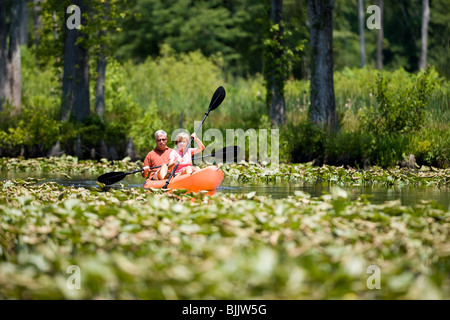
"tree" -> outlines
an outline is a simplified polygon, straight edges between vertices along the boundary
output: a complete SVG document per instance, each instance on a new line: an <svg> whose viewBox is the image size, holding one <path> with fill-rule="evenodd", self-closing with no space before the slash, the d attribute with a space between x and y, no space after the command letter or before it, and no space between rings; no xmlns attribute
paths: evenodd
<svg viewBox="0 0 450 320"><path fill-rule="evenodd" d="M307 4L310 29L311 71L311 80L310 89L311 93L310 120L314 123L326 127L330 131L336 131L338 128L338 124L336 112L333 79L333 60L332 37L333 25L332 27L333 0L308 0Z"/></svg>
<svg viewBox="0 0 450 320"><path fill-rule="evenodd" d="M364 32L365 28L364 11L364 0L358 0L358 11L359 23L360 43L360 47L361 67L363 68L365 65L365 41Z"/></svg>
<svg viewBox="0 0 450 320"><path fill-rule="evenodd" d="M40 45L40 30L42 26L42 21L41 16L42 14L40 2L41 4L42 0L33 0L33 8L32 12L33 18L33 26L34 32L33 30L32 36L35 48L36 49L38 49Z"/></svg>
<svg viewBox="0 0 450 320"><path fill-rule="evenodd" d="M271 0L270 13L270 38L265 42L267 49L265 63L266 61L265 69L267 93L267 100L270 118L275 125L279 125L285 123L285 111L284 86L286 79L286 63L285 58L286 52L283 41L284 28L282 22L282 12L283 0Z"/></svg>
<svg viewBox="0 0 450 320"><path fill-rule="evenodd" d="M427 58L427 54L428 32L428 27L430 16L429 0L423 0L423 11L422 18L421 39L421 54L420 58L419 69L424 69L426 68Z"/></svg>
<svg viewBox="0 0 450 320"><path fill-rule="evenodd" d="M29 35L28 31L29 9L27 4L25 0L14 0L18 2L19 9L18 7L20 19L19 24L20 24L19 29L19 44L22 45L27 45L28 43L28 35Z"/></svg>
<svg viewBox="0 0 450 320"><path fill-rule="evenodd" d="M448 0L434 0L430 2L430 14L431 16L429 28L429 39L427 54L427 63L436 66L437 71L448 79L450 79L450 24L447 22L450 21L450 10L448 10Z"/></svg>
<svg viewBox="0 0 450 320"><path fill-rule="evenodd" d="M380 70L383 68L383 56L382 52L383 48L383 36L384 38L383 32L384 26L383 26L384 6L384 0L379 0L378 3L379 3L380 11L380 24L378 32L377 45L377 57L376 61L377 69Z"/></svg>
<svg viewBox="0 0 450 320"><path fill-rule="evenodd" d="M116 44L110 35L121 30L117 28L117 21L128 15L130 6L133 0L54 0L47 0L41 4L43 27L39 37L39 57L44 60L55 56L55 62L58 68L63 66L61 112L61 120L66 121L73 118L77 122L81 122L91 114L90 106L89 87L90 74L89 61L91 56L95 57L97 64L95 98L95 113L102 117L105 109L104 100L105 91L104 86L108 52L113 52ZM59 9L63 7L64 11Z"/></svg>
<svg viewBox="0 0 450 320"><path fill-rule="evenodd" d="M10 18L9 33L7 26L7 0L0 0L0 111L4 102L9 101L14 107L13 112L17 114L20 113L21 105L21 63L20 44L19 40L21 15L23 12L21 9L21 1L11 1L10 6Z"/></svg>
<svg viewBox="0 0 450 320"><path fill-rule="evenodd" d="M65 38L64 45L64 68L61 107L61 120L68 121L72 113L76 121L80 122L90 114L89 83L89 57L88 48L83 40L87 38L87 34L84 33L76 27L72 28L64 27ZM77 6L81 13L87 12L88 8L85 0L74 0L72 4ZM84 14L81 14L81 25L86 25L86 18ZM69 14L70 10L66 10L64 22L66 22L72 14ZM73 10L74 17L76 18L77 11Z"/></svg>
<svg viewBox="0 0 450 320"><path fill-rule="evenodd" d="M105 81L107 61L106 54L106 47L105 43L101 43L99 49L97 53L97 75L95 87L95 112L102 120L105 112ZM103 3L103 17L106 22L108 18L107 10L109 9L109 0L108 0ZM100 39L105 38L106 32L102 27L98 32L98 38Z"/></svg>
<svg viewBox="0 0 450 320"><path fill-rule="evenodd" d="M234 74L244 75L262 71L263 32L262 23L266 22L264 7L265 0L194 0L190 1L182 0L137 0L132 13L122 24L123 31L118 40L120 44L115 56L122 60L132 58L136 61L141 62L149 56L158 56L163 46L168 45L177 52L189 52L199 50L207 57L220 53L224 61L224 71Z"/></svg>

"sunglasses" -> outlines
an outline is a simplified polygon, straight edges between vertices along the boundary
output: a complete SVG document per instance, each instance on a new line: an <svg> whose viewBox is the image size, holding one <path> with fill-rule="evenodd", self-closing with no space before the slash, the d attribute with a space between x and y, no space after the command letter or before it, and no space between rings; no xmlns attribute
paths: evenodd
<svg viewBox="0 0 450 320"><path fill-rule="evenodd" d="M162 142L160 141L165 141L168 139L166 138L164 139L158 139L155 141Z"/></svg>

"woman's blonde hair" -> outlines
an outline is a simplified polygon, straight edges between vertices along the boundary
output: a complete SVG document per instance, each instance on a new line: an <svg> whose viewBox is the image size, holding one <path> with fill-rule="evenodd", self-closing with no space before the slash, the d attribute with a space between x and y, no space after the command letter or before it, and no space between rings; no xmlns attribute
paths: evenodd
<svg viewBox="0 0 450 320"><path fill-rule="evenodd" d="M182 132L178 134L177 135L175 138L175 144L177 145L180 140L181 139L186 140L184 141L189 142L190 138L190 137L187 133L183 132Z"/></svg>

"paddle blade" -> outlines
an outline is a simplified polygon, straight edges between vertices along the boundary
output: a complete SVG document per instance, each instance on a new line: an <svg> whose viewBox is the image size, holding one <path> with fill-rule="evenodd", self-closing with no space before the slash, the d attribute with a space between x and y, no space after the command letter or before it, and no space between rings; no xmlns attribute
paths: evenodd
<svg viewBox="0 0 450 320"><path fill-rule="evenodd" d="M128 173L122 172L108 172L110 173L106 173L98 177L97 181L106 185L110 185L115 183L123 179L124 179L127 174Z"/></svg>
<svg viewBox="0 0 450 320"><path fill-rule="evenodd" d="M207 112L215 110L223 101L226 95L225 89L221 86L217 89L216 89L215 93L214 93L209 106L209 111Z"/></svg>
<svg viewBox="0 0 450 320"><path fill-rule="evenodd" d="M236 146L229 146L215 152L211 154L211 155L217 163L227 163L234 162L234 161L238 156L240 152L240 147Z"/></svg>

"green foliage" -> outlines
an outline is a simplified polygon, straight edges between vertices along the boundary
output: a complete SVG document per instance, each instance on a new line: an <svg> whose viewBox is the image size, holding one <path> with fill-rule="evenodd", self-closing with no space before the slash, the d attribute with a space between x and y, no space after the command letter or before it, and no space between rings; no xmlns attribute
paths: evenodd
<svg viewBox="0 0 450 320"><path fill-rule="evenodd" d="M109 145L120 145L124 144L129 136L130 129L134 121L142 115L143 109L140 105L136 103L131 89L126 86L127 79L127 75L125 67L113 59L109 59L106 72L105 87L105 108L104 121L105 125L104 140Z"/></svg>
<svg viewBox="0 0 450 320"><path fill-rule="evenodd" d="M285 155L289 153L292 157L290 160L295 163L309 162L315 160L319 163L323 161L323 157L325 153L327 135L327 131L313 124L307 119L296 124L289 122L283 128L280 134L282 141L280 147L280 154Z"/></svg>
<svg viewBox="0 0 450 320"><path fill-rule="evenodd" d="M169 46L163 46L162 55L155 59L149 58L139 65L129 62L124 65L124 74L125 84L130 93L134 97L134 101L143 108L155 104L158 110L158 116L165 124L166 131L173 130L179 126L181 112L185 124L191 126L195 120L200 121L202 116L206 111L213 93L218 86L225 85L218 66L221 62L221 57L206 58L199 51L183 54L177 54ZM224 103L227 103L227 98Z"/></svg>
<svg viewBox="0 0 450 320"><path fill-rule="evenodd" d="M432 166L443 168L447 168L450 167L450 129L448 124L441 127L436 127L424 128L411 138L410 147L410 153L414 154L417 162Z"/></svg>
<svg viewBox="0 0 450 320"><path fill-rule="evenodd" d="M381 134L385 132L392 132L408 134L420 129L424 125L426 106L427 100L437 83L435 69L427 68L424 72L420 72L417 76L412 76L413 80L413 84L404 88L400 87L396 88L389 86L390 80L380 72L374 90L378 104L377 108L372 106L364 110L361 115L362 125L370 132L377 134Z"/></svg>
<svg viewBox="0 0 450 320"><path fill-rule="evenodd" d="M14 126L9 127L5 130L0 130L0 148L12 153L16 153L20 146L28 146L26 147L38 146L41 152L55 143L57 139L59 131L59 126L58 122L50 117L44 110L37 108L33 109L32 108L23 110L21 115L17 120Z"/></svg>
<svg viewBox="0 0 450 320"><path fill-rule="evenodd" d="M450 26L448 22L450 19L450 10L448 10L448 3L444 0L434 0L430 2L430 12L429 35L428 41L429 42L427 54L429 64L435 67L440 74L448 79L450 78L450 61L448 53L450 40Z"/></svg>
<svg viewBox="0 0 450 320"><path fill-rule="evenodd" d="M21 46L21 74L22 96L22 105L28 108L28 107L45 110L46 113L54 119L59 119L60 115L59 102L60 101L61 89L58 79L59 70L51 66L51 64L44 68L37 67L38 60L35 55L34 50L30 49L25 46Z"/></svg>
<svg viewBox="0 0 450 320"><path fill-rule="evenodd" d="M253 193L206 196L202 194L178 196L160 192L148 193L141 188L112 188L105 192L97 188L74 188L30 178L0 181L0 299L187 299L243 300L260 299L400 299L448 299L449 264L448 247L450 211L434 201L424 201L414 206L407 206L398 201L373 203L362 197L352 200L346 190L334 186L327 194L317 197L298 191L286 199L257 196ZM368 182L380 179L399 183L404 175L407 182L415 180L421 173L398 170L387 171L375 168L369 172L325 166L315 167L297 165L284 167L273 174L279 177L308 176L335 182ZM0 160L0 167L21 167L24 171L43 168L76 170L107 169L105 163L81 162L72 157L63 159L48 159L21 161L17 159ZM81 290L69 290L66 285L67 268L72 264L81 268ZM368 266L376 264L381 267L380 290L369 290L366 285ZM255 165L247 167L233 165L225 169L237 173L254 169L255 176L267 176L268 172ZM447 169L422 176L422 181L439 174L439 181L446 181ZM131 169L130 163L120 162L110 170Z"/></svg>
<svg viewBox="0 0 450 320"><path fill-rule="evenodd" d="M348 165L363 168L371 155L368 147L371 145L371 136L359 130L355 130L353 131L341 131L334 133L327 137L326 142L325 156L327 159L327 163L332 163L335 165Z"/></svg>
<svg viewBox="0 0 450 320"><path fill-rule="evenodd" d="M172 1L154 0L138 0L131 16L127 18L122 27L125 32L119 37L120 49L116 55L124 59L133 58L139 61L143 61L149 56L155 57L161 54L165 44L175 49L177 53L186 53L199 50L207 57L221 53L223 56L227 71L245 73L245 69L259 61L258 55L261 51L261 47L258 41L262 38L258 20L261 15L261 1L254 0L250 1L234 1L228 6L221 1L194 1L176 0ZM257 61L251 61L256 57Z"/></svg>
<svg viewBox="0 0 450 320"><path fill-rule="evenodd" d="M90 149L94 147L98 149L101 145L101 141L104 135L106 125L104 123L98 115L89 115L82 121L77 129L77 133L79 133L81 138L82 144L86 149Z"/></svg>
<svg viewBox="0 0 450 320"><path fill-rule="evenodd" d="M372 139L370 145L367 146L369 151L370 159L370 163L373 163L383 167L391 167L397 165L398 161L402 160L404 154L408 154L408 152L411 136L407 135L403 135L395 132L392 133L388 132L372 135Z"/></svg>
<svg viewBox="0 0 450 320"><path fill-rule="evenodd" d="M91 0L83 2L82 23L79 30L83 36L78 39L78 43L89 49L92 56L96 56L100 52L104 54L113 50L117 47L116 35L122 31L119 25L123 18L131 14L130 10L134 3L134 0ZM39 48L34 48L41 64L47 66L49 62L54 64L57 68L62 68L64 60L64 44L66 29L66 19L72 14L66 14L66 9L73 4L71 0L47 0L40 3L42 10L42 25L40 30L33 36L39 36Z"/></svg>
<svg viewBox="0 0 450 320"><path fill-rule="evenodd" d="M380 76L377 70L368 67L361 69L345 69L341 72L335 72L334 77L337 106L341 131L333 135L320 136L324 141L310 138L303 142L305 130L295 124L307 123L306 111L309 103L308 83L301 81L288 81L286 88L286 96L289 124L281 135L284 145L293 145L288 148L283 147L284 154L292 153L294 149L311 151L311 157L300 157L305 161L322 158L326 163L339 165L345 163L362 166L371 165L389 166L397 164L406 155L418 153L417 162L433 164L439 167L445 166L448 158L448 135L444 134L448 128L450 114L445 106L448 105L448 83L439 78L436 72L431 68L416 75L411 74L402 69L391 72L383 72ZM428 138L422 140L431 142L431 146L425 151L426 142L418 152L417 144L424 133ZM322 156L318 158L316 150L323 150ZM316 144L313 146L303 147L309 143ZM434 135L426 134L431 129Z"/></svg>
<svg viewBox="0 0 450 320"><path fill-rule="evenodd" d="M144 115L134 120L129 132L129 136L132 138L136 148L136 150L139 154L144 155L153 149L155 145L155 140L154 134L156 131L161 129L167 132L165 129L165 127L158 114L156 105L154 102L149 105L144 114Z"/></svg>
<svg viewBox="0 0 450 320"><path fill-rule="evenodd" d="M291 74L293 65L295 61L300 61L300 54L304 48L304 41L297 44L294 49L292 49L286 46L287 39L292 33L285 29L283 21L279 24L270 23L268 38L263 42L265 47L264 56L264 60L265 64L264 73L267 94L266 97L266 103L269 107L272 96L272 86L274 85L279 89L280 95L284 95L284 90L285 82Z"/></svg>

